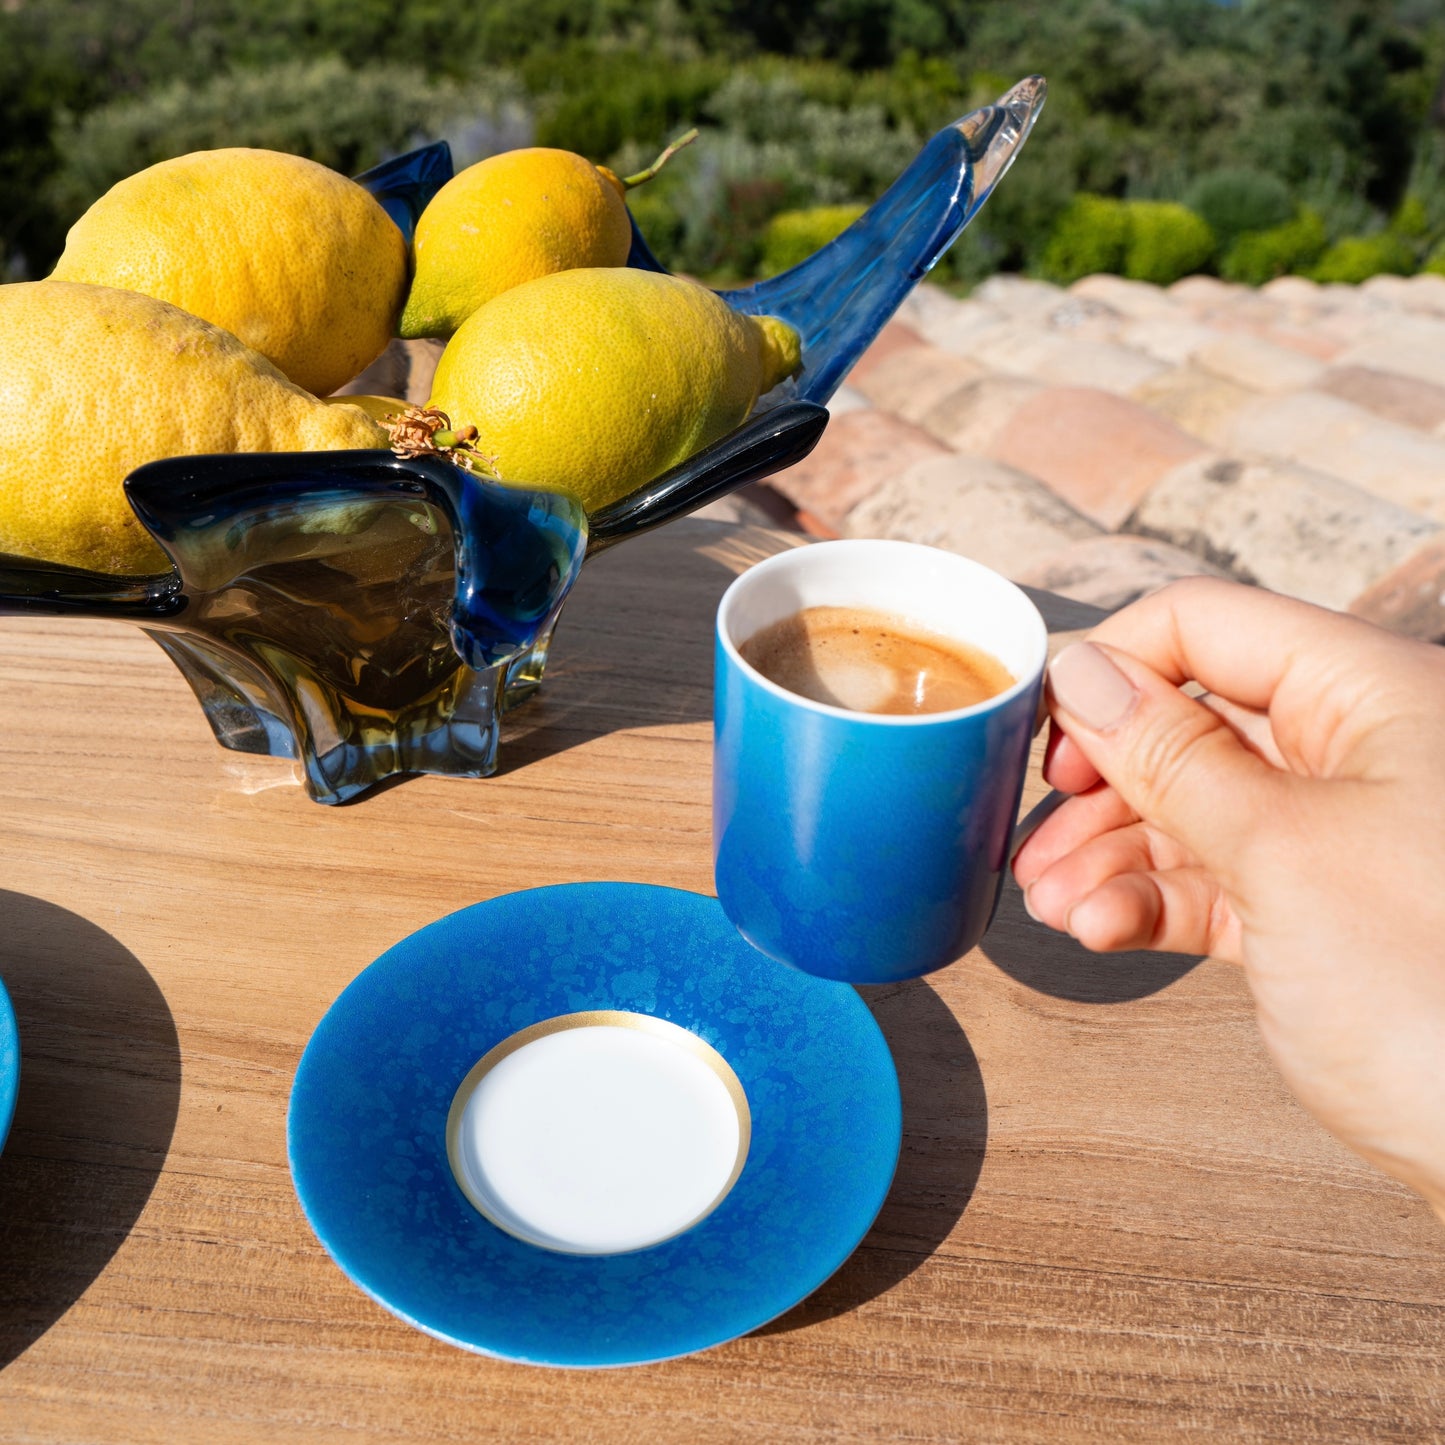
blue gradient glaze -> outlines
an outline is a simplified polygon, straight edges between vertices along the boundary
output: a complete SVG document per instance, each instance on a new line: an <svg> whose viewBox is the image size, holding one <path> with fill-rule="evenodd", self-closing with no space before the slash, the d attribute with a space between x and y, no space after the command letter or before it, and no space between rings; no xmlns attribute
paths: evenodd
<svg viewBox="0 0 1445 1445"><path fill-rule="evenodd" d="M976 945L993 917L1008 860L1008 841L1017 812L1038 698L1037 686L1003 709L922 729L881 729L875 724L802 711L755 686L718 645L714 801L717 888L740 932L767 955L828 978L874 983L912 977L947 965Z"/></svg>
<svg viewBox="0 0 1445 1445"><path fill-rule="evenodd" d="M20 1047L16 1018L6 989L0 980L0 1150L4 1146L13 1117L19 1088L21 1064Z"/></svg>
<svg viewBox="0 0 1445 1445"><path fill-rule="evenodd" d="M956 960L979 942L997 908L1038 712L1047 639L1042 621L1022 593L976 564L941 551L931 579L939 615L898 610L943 633L946 612L992 618L997 651L1017 678L1012 687L969 709L908 717L881 717L805 700L762 678L736 650L760 623L818 605L878 607L879 597L857 592L882 570L871 558L884 552L895 572L884 575L883 596L903 588L906 575L929 577L929 549L896 542L829 542L769 559L734 583L720 608L715 645L713 831L716 890L722 906L739 933L768 956L821 977L856 983L886 983L931 972ZM976 583L972 594L950 571Z"/></svg>
<svg viewBox="0 0 1445 1445"><path fill-rule="evenodd" d="M342 1270L384 1307L432 1335L480 1353L538 1364L593 1367L646 1363L692 1352L739 1336L784 1312L822 1284L862 1240L890 1187L901 1141L901 1109L896 1074L882 1033L853 989L777 967L741 941L713 898L648 885L572 884L501 896L443 919L394 946L351 984L318 1025L299 1066L288 1117L288 1149L294 1180L307 1218ZM746 1165L731 1192L707 1218L674 1239L633 1253L595 1256L556 1253L527 1244L490 1224L469 1203L449 1170L444 1127L455 1090L478 1059L517 1030L550 1017L593 1009L630 1010L669 1020L711 1043L734 1069L749 1101L753 1131Z"/></svg>

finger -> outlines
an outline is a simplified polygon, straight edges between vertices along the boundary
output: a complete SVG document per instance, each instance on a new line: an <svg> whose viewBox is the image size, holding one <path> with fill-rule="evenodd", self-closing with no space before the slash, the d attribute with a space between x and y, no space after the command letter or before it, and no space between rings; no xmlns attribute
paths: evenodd
<svg viewBox="0 0 1445 1445"><path fill-rule="evenodd" d="M1207 691L1196 694L1198 701L1216 713L1256 755L1278 768L1285 769L1289 766L1277 742L1267 713L1238 704ZM1041 773L1052 788L1068 793L1082 793L1099 781L1099 775L1080 750L1056 724L1051 724Z"/></svg>
<svg viewBox="0 0 1445 1445"><path fill-rule="evenodd" d="M1090 633L1090 640L1130 653L1172 684L1194 681L1221 697L1259 711L1267 710L1284 677L1300 658L1341 651L1373 653L1389 635L1363 621L1260 589L1202 576L1171 584L1112 614Z"/></svg>
<svg viewBox="0 0 1445 1445"><path fill-rule="evenodd" d="M1016 856L1029 839L1068 798L1069 796L1052 789L1042 800L1031 809L1026 816L1017 823L1013 831L1011 844L1012 856Z"/></svg>
<svg viewBox="0 0 1445 1445"><path fill-rule="evenodd" d="M1099 774L1059 726L1051 721L1049 738L1046 746L1042 774L1050 786L1064 793L1082 793L1099 781Z"/></svg>
<svg viewBox="0 0 1445 1445"><path fill-rule="evenodd" d="M1216 881L1202 869L1189 868L1160 872L1119 874L1074 905L1067 918L1067 931L1085 947L1096 953L1143 949L1213 956L1238 963L1240 955L1240 929L1226 898Z"/></svg>
<svg viewBox="0 0 1445 1445"><path fill-rule="evenodd" d="M1066 930L1069 914L1078 903L1114 877L1124 873L1153 871L1157 867L1147 826L1136 823L1089 838L1058 857L1028 883L1023 885L1027 909L1031 916L1057 929Z"/></svg>
<svg viewBox="0 0 1445 1445"><path fill-rule="evenodd" d="M1103 783L1087 793L1070 797L1043 822L1016 852L1013 865L1014 876L1022 888L1027 889L1037 877L1063 857L1102 835L1138 823L1138 817L1112 788Z"/></svg>
<svg viewBox="0 0 1445 1445"><path fill-rule="evenodd" d="M1445 691L1445 660L1435 648L1394 635L1364 621L1252 587L1210 578L1192 578L1169 586L1121 610L1096 627L1091 639L1131 654L1170 683L1194 681L1222 699L1270 716L1272 735L1290 770L1322 777L1340 772L1357 744L1379 726L1397 721L1403 701L1418 697L1421 673L1433 674L1438 687Z"/></svg>
<svg viewBox="0 0 1445 1445"><path fill-rule="evenodd" d="M1112 879L1123 874L1166 872L1192 867L1195 860L1173 841L1144 824L1136 823L1090 839L1061 857L1025 886L1025 902L1032 916L1055 927L1064 929L1073 907Z"/></svg>
<svg viewBox="0 0 1445 1445"><path fill-rule="evenodd" d="M1065 648L1048 666L1048 683L1053 713L1089 761L1137 815L1175 839L1223 879L1233 875L1242 841L1254 837L1258 824L1279 806L1280 790L1292 781L1248 750L1216 713L1189 697L1138 659L1085 641Z"/></svg>
<svg viewBox="0 0 1445 1445"><path fill-rule="evenodd" d="M1250 708L1208 692L1202 692L1197 700L1226 722L1234 733L1257 756L1276 768L1287 769L1289 765L1278 744L1268 713Z"/></svg>

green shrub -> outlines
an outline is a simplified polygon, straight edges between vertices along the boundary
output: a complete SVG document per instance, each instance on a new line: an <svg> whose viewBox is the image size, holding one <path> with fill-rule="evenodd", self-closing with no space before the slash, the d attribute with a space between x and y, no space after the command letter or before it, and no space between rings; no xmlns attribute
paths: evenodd
<svg viewBox="0 0 1445 1445"><path fill-rule="evenodd" d="M1442 242L1428 255L1421 268L1422 272L1430 274L1445 276L1445 242Z"/></svg>
<svg viewBox="0 0 1445 1445"><path fill-rule="evenodd" d="M671 199L646 185L628 192L627 206L649 246L658 257L672 255L680 242L683 230L683 221Z"/></svg>
<svg viewBox="0 0 1445 1445"><path fill-rule="evenodd" d="M867 208L862 205L836 205L781 212L772 218L764 231L760 271L762 276L772 276L796 266L836 237L862 215Z"/></svg>
<svg viewBox="0 0 1445 1445"><path fill-rule="evenodd" d="M1207 266L1217 250L1216 236L1207 221L1186 206L1173 202L1136 200L1127 202L1128 233L1123 272L1129 278L1166 286Z"/></svg>
<svg viewBox="0 0 1445 1445"><path fill-rule="evenodd" d="M1411 193L1406 196L1390 219L1388 230L1408 243L1418 246L1429 241L1433 229L1428 211L1424 201L1418 194Z"/></svg>
<svg viewBox="0 0 1445 1445"><path fill-rule="evenodd" d="M683 213L682 234L674 257L659 257L672 267L710 280L714 285L734 284L755 279L759 273L763 232L769 219L798 202L787 183L765 177L727 180L712 206Z"/></svg>
<svg viewBox="0 0 1445 1445"><path fill-rule="evenodd" d="M1327 283L1356 284L1378 274L1409 275L1415 270L1415 255L1410 246L1398 236L1387 231L1370 236L1347 237L1336 242L1327 250L1311 273L1315 280Z"/></svg>
<svg viewBox="0 0 1445 1445"><path fill-rule="evenodd" d="M160 160L198 150L232 146L254 146L299 154L351 175L426 139L469 132L457 158L470 147L481 155L527 142L531 124L518 86L501 75L482 76L465 85L409 67L379 63L358 72L331 58L209 76L193 84L178 81L135 98L119 99L58 126L55 143L62 159L47 191L60 213L72 219L115 182Z"/></svg>
<svg viewBox="0 0 1445 1445"><path fill-rule="evenodd" d="M1249 168L1235 167L1214 170L1198 178L1184 195L1184 203L1207 222L1223 248L1227 248L1243 233L1268 230L1291 220L1295 207L1288 186L1277 176Z"/></svg>
<svg viewBox="0 0 1445 1445"><path fill-rule="evenodd" d="M1417 139L1414 167L1404 199L1389 227L1416 243L1427 256L1445 246L1445 128L1425 127Z"/></svg>
<svg viewBox="0 0 1445 1445"><path fill-rule="evenodd" d="M1129 217L1127 205L1120 200L1081 193L1074 197L1057 221L1040 258L1039 269L1045 277L1065 286L1087 275L1103 272L1119 273L1123 270L1129 242Z"/></svg>
<svg viewBox="0 0 1445 1445"><path fill-rule="evenodd" d="M1166 285L1207 265L1216 250L1215 236L1205 221L1180 203L1152 201L1124 201L1081 193L1073 199L1058 220L1043 251L1039 269L1048 278L1066 286L1088 274L1106 272Z"/></svg>
<svg viewBox="0 0 1445 1445"><path fill-rule="evenodd" d="M535 54L521 70L522 79L538 98L537 144L573 150L598 162L632 141L651 159L668 140L698 122L707 98L728 78L729 70L723 61L702 59L666 64L629 50L602 53L576 45L556 55Z"/></svg>
<svg viewBox="0 0 1445 1445"><path fill-rule="evenodd" d="M1320 258L1329 243L1324 224L1316 212L1306 209L1289 222L1261 231L1245 233L1225 252L1220 265L1220 272L1226 279L1251 285L1260 285L1281 275L1302 272Z"/></svg>
<svg viewBox="0 0 1445 1445"><path fill-rule="evenodd" d="M699 117L699 141L673 158L655 180L632 194L639 224L665 265L721 284L756 278L762 264L765 229L774 216L784 211L858 205L880 196L916 156L922 141L909 127L891 125L881 107L869 104L840 109L809 98L793 70L774 72L761 69L740 72L711 96ZM606 160L619 175L639 170L656 155L656 143L629 142ZM676 222L663 217L664 201Z"/></svg>

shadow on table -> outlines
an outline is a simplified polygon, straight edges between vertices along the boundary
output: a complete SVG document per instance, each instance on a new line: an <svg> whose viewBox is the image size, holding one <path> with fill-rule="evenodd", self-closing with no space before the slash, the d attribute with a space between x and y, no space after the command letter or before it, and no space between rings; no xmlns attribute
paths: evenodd
<svg viewBox="0 0 1445 1445"><path fill-rule="evenodd" d="M1109 954L1094 954L1071 938L1031 919L1024 908L1021 891L1010 875L1006 880L996 917L980 946L982 953L1008 975L1031 988L1057 998L1086 1003L1113 1004L1148 997L1175 982L1204 960L1199 956L1138 951Z"/></svg>
<svg viewBox="0 0 1445 1445"><path fill-rule="evenodd" d="M712 716L713 641L716 607L728 585L743 568L789 543L775 533L686 519L608 550L586 564L561 616L542 689L505 719L498 761L502 774L621 729L705 721ZM1040 610L1051 634L1088 628L1108 615L1107 611L1038 589L1024 588Z"/></svg>
<svg viewBox="0 0 1445 1445"><path fill-rule="evenodd" d="M621 729L700 722L712 717L713 643L716 608L725 590L745 564L779 547L777 539L712 523L684 520L624 543L587 562L563 610L541 690L506 718L498 759L502 774Z"/></svg>
<svg viewBox="0 0 1445 1445"><path fill-rule="evenodd" d="M1044 589L1020 584L1022 589L1038 609L1050 634L1089 630L1110 616L1113 610L1078 601Z"/></svg>
<svg viewBox="0 0 1445 1445"><path fill-rule="evenodd" d="M163 1164L177 1118L182 1068L175 1025L161 992L140 962L105 931L63 908L29 896L0 889L0 974L12 999L20 1031L21 1077L14 1123L0 1160L0 1369L27 1349L79 1298L120 1247L147 1201Z"/></svg>
<svg viewBox="0 0 1445 1445"><path fill-rule="evenodd" d="M716 609L725 589L745 567L796 541L759 529L684 518L652 534L627 541L587 562L560 617L542 689L505 718L498 759L503 775L621 729L703 722L712 717L713 643ZM1024 588L1040 610L1051 634L1089 628L1109 614L1104 610L1037 589Z"/></svg>
<svg viewBox="0 0 1445 1445"><path fill-rule="evenodd" d="M988 1110L983 1078L969 1041L947 1005L923 979L859 989L888 1041L900 1079L904 1133L897 1172L882 1211L858 1250L820 1289L792 1310L755 1332L760 1335L788 1332L845 1314L894 1287L922 1265L948 1236L967 1207L980 1173L987 1142Z"/></svg>

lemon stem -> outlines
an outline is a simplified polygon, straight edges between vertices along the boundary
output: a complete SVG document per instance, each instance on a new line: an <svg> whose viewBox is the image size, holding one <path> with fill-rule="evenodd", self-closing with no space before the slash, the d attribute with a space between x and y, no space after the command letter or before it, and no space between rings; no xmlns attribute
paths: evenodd
<svg viewBox="0 0 1445 1445"><path fill-rule="evenodd" d="M481 453L475 444L479 433L474 425L454 427L446 413L434 407L408 407L400 414L389 418L383 425L391 438L393 454L407 459L427 455L440 455L465 469L500 481L495 458Z"/></svg>
<svg viewBox="0 0 1445 1445"><path fill-rule="evenodd" d="M432 441L435 447L439 449L445 449L456 448L476 440L477 434L476 428L471 426L453 430L439 430L433 434Z"/></svg>
<svg viewBox="0 0 1445 1445"><path fill-rule="evenodd" d="M689 145L698 137L698 129L694 127L667 146L649 167L631 176L622 179L621 183L624 189L631 189L654 178L673 154Z"/></svg>

